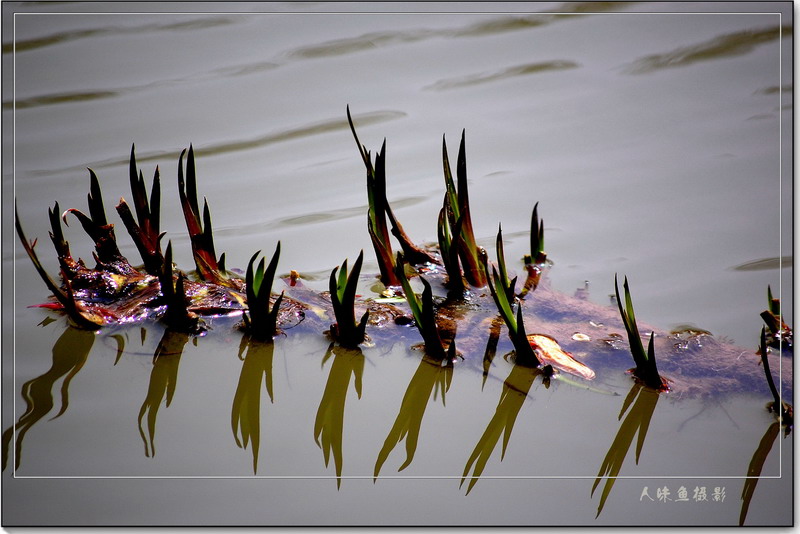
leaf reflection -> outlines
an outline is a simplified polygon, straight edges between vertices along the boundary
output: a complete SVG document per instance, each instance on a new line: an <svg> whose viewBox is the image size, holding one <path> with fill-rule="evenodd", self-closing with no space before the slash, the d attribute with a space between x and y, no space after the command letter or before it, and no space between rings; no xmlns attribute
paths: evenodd
<svg viewBox="0 0 800 534"><path fill-rule="evenodd" d="M159 407L166 396L166 407L170 406L176 387L179 363L184 347L190 338L190 334L169 329L166 329L155 351L148 390L145 400L141 407L138 418L138 424L140 435L144 443L146 456L151 457L155 455L154 445L156 421ZM147 426L146 433L142 425L146 413L147 416Z"/></svg>
<svg viewBox="0 0 800 534"><path fill-rule="evenodd" d="M468 460L463 473L461 481L462 486L466 478L470 478L466 494L470 492L482 473L502 434L503 440L501 455L501 462L504 457L516 419L526 398L535 378L542 374L541 370L533 367L515 364L504 383L500 399L495 413ZM474 464L474 469L472 475L467 475Z"/></svg>
<svg viewBox="0 0 800 534"><path fill-rule="evenodd" d="M636 383L632 387L624 401L618 419L621 419L630 406L628 414L622 422L618 432L604 460L597 477L592 487L592 496L602 478L606 477L606 482L601 495L596 517L600 515L606 500L616 480L634 437L638 433L635 461L638 465L639 459L653 413L660 394L655 390Z"/></svg>
<svg viewBox="0 0 800 534"><path fill-rule="evenodd" d="M260 413L262 377L271 402L273 402L273 391L272 368L274 345L272 341L265 342L249 339L245 336L240 347L240 357L243 349L247 346L247 354L244 360L232 406L231 423L233 434L237 445L244 450L250 442L253 456L253 473L257 474L257 469L260 438Z"/></svg>
<svg viewBox="0 0 800 534"><path fill-rule="evenodd" d="M95 339L95 333L71 327L67 328L52 347L52 364L49 370L40 376L26 382L21 389L21 394L26 403L26 410L15 425L3 432L2 441L2 469L5 470L8 459L9 446L16 429L15 450L15 470L20 467L22 443L25 435L30 428L50 412L54 406L53 389L56 382L64 376L61 388L61 410L52 418L54 419L64 414L69 405L68 390L71 381L84 365Z"/></svg>
<svg viewBox="0 0 800 534"><path fill-rule="evenodd" d="M754 453L748 468L747 477L745 480L741 497L742 501L742 506L739 519L739 525L742 526L746 518L750 503L767 457L780 431L780 423L775 421L767 430L760 442L758 447Z"/></svg>
<svg viewBox="0 0 800 534"><path fill-rule="evenodd" d="M406 460L397 470L402 471L412 462L417 446L422 420L430 398L436 398L438 392L441 392L442 403L445 404L445 395L451 384L453 372L453 364L451 360L439 361L424 354L419 365L409 384L402 401L399 413L378 455L374 471L374 481L378 476L381 468L396 445L405 438L406 442Z"/></svg>
<svg viewBox="0 0 800 534"><path fill-rule="evenodd" d="M354 384L358 398L361 398L364 363L364 357L360 349L356 348L350 349L331 344L328 348L322 362L323 366L332 354L334 358L323 395L316 416L314 427L314 440L323 451L326 468L329 463L331 452L333 453L338 489L341 484L343 423L345 403L350 382L351 375L355 377Z"/></svg>

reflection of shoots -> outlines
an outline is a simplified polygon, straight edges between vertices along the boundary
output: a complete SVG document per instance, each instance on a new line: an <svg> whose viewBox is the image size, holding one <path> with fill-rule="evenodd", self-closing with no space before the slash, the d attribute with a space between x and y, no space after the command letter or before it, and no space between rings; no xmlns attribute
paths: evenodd
<svg viewBox="0 0 800 534"><path fill-rule="evenodd" d="M504 383L500 399L495 413L468 460L462 476L460 486L468 476L470 469L474 467L467 489L467 495L477 482L498 442L503 434L503 443L501 453L501 462L504 457L516 419L522 407L534 380L542 372L538 369L515 364Z"/></svg>
<svg viewBox="0 0 800 534"><path fill-rule="evenodd" d="M476 243L470 214L467 179L465 147L465 132L463 130L458 154L456 171L458 187L454 184L445 141L443 136L443 166L446 189L446 201L451 228L455 228L458 220L463 219L461 227L461 239L458 244L458 251L467 281L474 287L482 287L486 285L486 274L482 268L480 257L480 248Z"/></svg>
<svg viewBox="0 0 800 534"><path fill-rule="evenodd" d="M157 275L162 268L164 260L161 250L160 241L164 234L159 232L160 226L160 186L159 171L157 167L153 179L150 201L148 201L143 175L137 168L135 157L135 147L132 146L129 170L129 175L132 195L137 218L134 220L131 209L122 197L116 209L142 257L145 269L150 275ZM92 209L92 218L94 219L100 215ZM99 199L99 188L96 195ZM94 203L90 200L90 206ZM96 196L92 193L92 197Z"/></svg>
<svg viewBox="0 0 800 534"><path fill-rule="evenodd" d="M616 274L615 276L615 285L616 297L621 317L628 336L631 352L636 366L632 374L647 386L660 391L666 391L668 387L666 382L659 374L657 369L653 344L654 333L651 333L647 353L644 349L636 322L627 279L624 280L625 302L625 310L620 297Z"/></svg>
<svg viewBox="0 0 800 534"><path fill-rule="evenodd" d="M544 250L544 228L543 221L539 221L538 216L538 201L534 207L532 212L530 236L531 248L531 254L523 256L523 259L528 275L520 293L521 298L525 296L528 292L535 290L539 284L542 273L546 265L547 256Z"/></svg>
<svg viewBox="0 0 800 534"><path fill-rule="evenodd" d="M417 327L424 341L425 353L434 360L454 359L456 355L455 340L450 341L449 347L445 350L435 318L431 286L424 278L420 277L424 287L421 300L413 291L405 273L403 254L398 253L395 274L401 283L408 303L413 315Z"/></svg>
<svg viewBox="0 0 800 534"><path fill-rule="evenodd" d="M452 361L447 360L444 364L425 355L421 360L417 370L412 378L404 395L398 415L378 455L374 471L374 481L378 477L381 468L394 448L405 438L406 444L406 459L397 471L403 471L413 460L417 446L423 417L431 396L435 399L438 391L441 395L443 406L445 402L445 394L449 389L453 374L453 366Z"/></svg>
<svg viewBox="0 0 800 534"><path fill-rule="evenodd" d="M223 285L230 286L231 284L222 272L224 267L220 267L220 262L224 262L223 257L218 260L215 252L210 212L205 197L201 221L197 195L195 161L192 145L190 145L187 158L186 177L184 181L183 163L184 149L179 157L178 178L178 189L185 220L192 244L193 255L198 273L202 279Z"/></svg>
<svg viewBox="0 0 800 534"><path fill-rule="evenodd" d="M643 387L638 383L634 383L622 406L618 419L622 418L630 406L630 410L621 425L618 432L602 464L591 491L592 496L603 476L607 478L599 503L596 517L599 516L609 495L623 464L634 437L638 433L638 437L635 456L635 461L638 466L639 459L653 413L660 395L652 389Z"/></svg>
<svg viewBox="0 0 800 534"><path fill-rule="evenodd" d="M246 273L246 294L248 311L243 314L245 328L253 338L262 341L272 339L277 330L277 316L284 293L280 294L270 309L270 300L274 278L280 253L280 242L278 242L276 249L268 266L265 271L265 259L261 259L255 271L253 269L253 265L260 251L256 252L250 259Z"/></svg>
<svg viewBox="0 0 800 534"><path fill-rule="evenodd" d="M156 423L158 411L162 402L166 396L166 404L168 408L174 396L177 380L179 363L184 347L189 340L189 334L167 329L164 333L156 349L146 398L140 409L138 420L139 431L145 447L145 455L152 458L155 454L154 445ZM147 436L142 424L146 413L147 417Z"/></svg>
<svg viewBox="0 0 800 534"><path fill-rule="evenodd" d="M78 327L85 329L95 330L105 323L104 317L95 311L87 308L76 301L66 273L62 270L65 286L64 291L55 283L41 264L35 251L36 240L29 242L22 229L17 209L15 204L15 223L16 229L25 250L43 281L61 305L67 314Z"/></svg>
<svg viewBox="0 0 800 534"><path fill-rule="evenodd" d="M344 261L341 267L334 268L331 274L329 284L331 300L335 316L337 322L331 326L330 332L332 337L344 347L355 347L365 341L365 330L369 316L369 310L365 311L358 323L356 323L354 307L356 291L360 272L363 260L363 251L361 251L349 274L347 272L347 260Z"/></svg>
<svg viewBox="0 0 800 534"><path fill-rule="evenodd" d="M768 309L762 312L761 316L767 327L767 337L768 345L775 348L791 349L792 345L793 337L791 328L783 322L780 306L780 300L773 298L770 285L768 288Z"/></svg>
<svg viewBox="0 0 800 534"><path fill-rule="evenodd" d="M333 354L334 358L326 386L316 416L314 427L314 438L316 443L323 450L325 466L328 466L331 452L333 455L337 479L337 489L341 485L343 424L345 404L351 376L355 379L354 384L357 395L360 400L362 389L362 380L364 364L364 357L359 348L351 349L336 347L331 343L323 359L323 364Z"/></svg>
<svg viewBox="0 0 800 534"><path fill-rule="evenodd" d="M199 317L188 309L188 299L184 289L185 275L179 271L175 281L173 274L172 248L170 242L167 247L164 259L163 267L158 274L162 297L166 307L164 322L174 329L185 332L197 332L201 327Z"/></svg>
<svg viewBox="0 0 800 534"><path fill-rule="evenodd" d="M740 527L744 524L751 500L759 480L766 459L780 431L780 423L774 422L768 428L761 440L758 447L754 453L749 465L741 496L742 501L742 507L740 512L739 521Z"/></svg>
<svg viewBox="0 0 800 534"><path fill-rule="evenodd" d="M488 265L484 256L484 267L489 288L496 305L509 331L509 336L514 346L517 363L532 367L539 367L541 364L529 342L525 331L521 305L517 305L516 318L513 311L514 287L517 278L508 281L505 269L505 261L503 257L502 240L501 232L498 232L498 257L502 274L498 273L493 264L491 276L488 275Z"/></svg>
<svg viewBox="0 0 800 534"><path fill-rule="evenodd" d="M786 428L788 433L793 424L793 409L791 405L781 402L781 398L773 380L769 365L768 356L768 350L766 338L766 329L762 327L760 339L760 345L759 352L764 370L768 386L773 397L773 401L768 406L769 411L775 414L779 420Z"/></svg>
<svg viewBox="0 0 800 534"><path fill-rule="evenodd" d="M454 293L462 292L465 288L463 277L458 256L458 252L461 246L461 230L463 222L463 217L460 217L451 228L450 219L447 214L447 198L445 198L445 205L440 211L438 219L437 231L439 247L443 264L447 275L447 281L444 285Z"/></svg>
<svg viewBox="0 0 800 534"><path fill-rule="evenodd" d="M109 224L107 220L98 179L93 170L89 169L91 182L88 196L89 216L76 209L70 209L66 211L75 215L88 235L92 238L95 244L96 255L98 262L107 263L121 260L122 256L117 246L113 223ZM158 214L158 201L157 182L154 178L153 201L153 208L155 212L155 222L156 226L154 230L157 234Z"/></svg>
<svg viewBox="0 0 800 534"><path fill-rule="evenodd" d="M72 379L84 365L87 359L95 338L95 333L68 327L52 347L52 364L49 370L42 375L26 382L21 388L22 396L26 403L26 410L14 426L7 429L2 435L2 469L6 469L10 442L16 430L15 447L15 470L20 466L23 439L30 428L48 414L54 408L53 390L55 383L63 378L61 386L61 409L53 419L57 418L67 410L69 403L68 389Z"/></svg>
<svg viewBox="0 0 800 534"><path fill-rule="evenodd" d="M257 473L260 438L260 411L262 380L264 381L271 402L273 401L272 380L272 365L274 346L273 342L264 343L257 341L246 342L243 337L243 344L247 343L247 354L244 360L232 406L231 423L233 434L237 445L241 448L246 448L250 442L253 456L253 473Z"/></svg>

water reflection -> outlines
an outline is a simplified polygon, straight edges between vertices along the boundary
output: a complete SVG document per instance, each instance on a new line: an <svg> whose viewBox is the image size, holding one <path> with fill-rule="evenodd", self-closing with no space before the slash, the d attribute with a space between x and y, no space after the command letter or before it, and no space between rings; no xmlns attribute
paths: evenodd
<svg viewBox="0 0 800 534"><path fill-rule="evenodd" d="M474 74L444 79L438 81L428 86L423 89L438 91L467 87L517 77L546 72L573 69L581 66L573 61L563 60L552 60L554 61L540 62L514 66L498 71Z"/></svg>
<svg viewBox="0 0 800 534"><path fill-rule="evenodd" d="M72 378L79 372L86 362L95 338L95 333L68 326L52 347L52 365L47 372L23 384L21 394L26 403L26 410L17 423L2 433L2 469L5 470L7 463L10 443L16 430L15 449L15 470L20 467L23 438L30 428L49 413L54 407L53 389L56 382L64 376L61 388L61 409L52 419L59 417L67 410L69 403L68 389Z"/></svg>
<svg viewBox="0 0 800 534"><path fill-rule="evenodd" d="M162 402L166 398L165 405L169 406L174 396L177 382L178 368L183 350L191 335L166 328L154 354L153 363L147 394L139 412L138 421L139 432L144 444L146 457L153 457L155 453L154 445L157 415ZM145 414L147 418L147 429L143 428L142 424Z"/></svg>
<svg viewBox="0 0 800 534"><path fill-rule="evenodd" d="M253 473L257 473L260 438L260 413L262 382L263 380L270 402L274 402L272 370L274 347L274 341L264 342L254 340L244 335L240 346L239 358L246 347L247 353L244 359L232 406L231 425L236 444L245 450L250 442L253 459Z"/></svg>
<svg viewBox="0 0 800 534"><path fill-rule="evenodd" d="M413 460L417 447L422 420L429 401L432 397L436 401L437 394L441 394L442 404L445 405L445 395L451 385L453 373L453 362L448 360L440 362L424 354L419 365L409 384L402 400L400 410L377 458L374 471L374 480L379 476L380 469L396 446L404 439L406 440L406 461L398 468L398 472L404 470Z"/></svg>
<svg viewBox="0 0 800 534"><path fill-rule="evenodd" d="M467 495L477 482L482 473L502 434L503 442L501 453L501 462L504 457L516 419L527 397L530 389L536 377L542 375L542 371L536 368L520 365L515 363L503 385L501 396L494 415L475 447L466 464L461 481L462 486L466 478L470 478L466 493ZM472 468L472 475L467 476Z"/></svg>
<svg viewBox="0 0 800 534"><path fill-rule="evenodd" d="M739 520L739 525L742 526L746 518L750 503L767 457L780 431L780 423L776 421L769 426L753 456L749 465L741 496L742 504Z"/></svg>
<svg viewBox="0 0 800 534"><path fill-rule="evenodd" d="M705 61L747 54L757 46L784 37L792 36L792 26L783 26L773 26L758 30L746 30L724 34L695 45L675 49L664 53L645 56L636 60L626 67L625 72L629 74L645 74L669 68L686 66Z"/></svg>
<svg viewBox="0 0 800 534"><path fill-rule="evenodd" d="M351 377L354 377L354 385L358 398L361 398L364 363L364 357L360 349L350 349L330 344L322 360L323 367L332 355L333 359L328 378L316 416L314 427L314 440L323 451L325 466L328 467L331 454L333 454L338 489L341 484L341 478L343 458L342 451L343 425L345 405Z"/></svg>
<svg viewBox="0 0 800 534"><path fill-rule="evenodd" d="M659 393L653 389L634 383L623 403L618 419L621 419L627 410L627 415L620 425L619 430L604 459L591 491L592 496L602 478L606 477L597 511L596 517L599 516L621 469L634 437L638 431L635 459L637 465L655 407L659 398Z"/></svg>

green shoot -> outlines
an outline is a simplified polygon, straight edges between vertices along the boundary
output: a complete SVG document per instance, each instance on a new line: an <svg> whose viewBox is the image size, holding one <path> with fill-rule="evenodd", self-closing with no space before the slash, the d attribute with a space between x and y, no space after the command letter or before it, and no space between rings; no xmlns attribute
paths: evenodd
<svg viewBox="0 0 800 534"><path fill-rule="evenodd" d="M619 291L617 278L615 274L615 289L618 306L623 324L626 330L632 355L636 366L633 372L634 376L647 386L660 391L667 390L666 382L660 377L657 369L654 348L654 333L651 334L647 352L645 352L636 322L627 279L624 280L625 302L625 309L623 306Z"/></svg>
<svg viewBox="0 0 800 534"><path fill-rule="evenodd" d="M186 151L182 151L179 158L178 175L178 189L185 220L192 244L193 255L198 273L202 279L226 286L232 285L224 274L216 255L215 251L210 211L205 198L201 220L197 196L195 161L193 148L190 144L187 157L186 176L184 180L183 157Z"/></svg>
<svg viewBox="0 0 800 534"><path fill-rule="evenodd" d="M76 209L70 209L66 211L75 215L86 232L94 240L97 260L103 263L117 262L124 259L117 246L115 234L113 225L108 223L105 213L99 181L96 175L92 169L88 169L90 173L90 193L88 194L89 216ZM153 192L153 206L157 217L158 204L159 200L157 181L154 179ZM154 231L157 231L157 221L155 221L156 226Z"/></svg>
<svg viewBox="0 0 800 534"><path fill-rule="evenodd" d="M160 241L164 234L159 232L160 222L160 181L158 167L156 168L151 191L151 198L148 202L143 175L137 168L135 157L135 146L132 145L129 174L132 195L137 216L135 220L132 213L125 200L121 198L116 209L135 244L143 260L145 269L149 274L157 276L163 269L164 259L161 249ZM99 198L99 187L95 196L93 186L90 203L90 210L92 217L98 224L104 219L99 216L100 201L94 200Z"/></svg>
<svg viewBox="0 0 800 534"><path fill-rule="evenodd" d="M523 260L526 265L533 264L543 264L546 260L546 254L544 251L544 228L543 219L541 222L538 217L538 201L534 206L531 219L530 242L531 254L523 256Z"/></svg>
<svg viewBox="0 0 800 534"><path fill-rule="evenodd" d="M469 284L475 287L482 287L486 285L486 274L482 269L480 257L480 248L476 243L470 214L467 179L465 147L465 132L463 130L458 154L456 171L457 179L457 188L454 182L447 152L446 142L443 136L443 167L446 190L446 201L451 228L455 228L458 219L463 219L461 226L461 239L458 244L459 255L464 269L464 274Z"/></svg>
<svg viewBox="0 0 800 534"><path fill-rule="evenodd" d="M445 206L440 210L438 219L437 230L438 241L443 265L447 274L447 281L444 285L453 292L463 292L465 287L459 260L458 256L461 240L461 229L463 222L463 217L458 218L454 226L451 227L447 213L447 201L445 198Z"/></svg>
<svg viewBox="0 0 800 534"><path fill-rule="evenodd" d="M248 311L243 314L244 326L252 338L261 341L271 340L277 332L277 318L281 302L284 295L283 291L270 308L270 301L275 274L280 254L280 242L278 242L275 251L269 264L265 270L265 258L261 259L256 269L253 268L254 263L261 251L257 251L250 259L246 273L246 295Z"/></svg>
<svg viewBox="0 0 800 534"><path fill-rule="evenodd" d="M405 261L401 253L397 253L397 257L395 274L400 281L408 303L413 315L417 327L423 339L426 354L430 357L437 360L454 359L456 355L455 340L451 341L446 351L435 320L431 285L424 278L420 277L424 287L421 299L414 292L405 274Z"/></svg>
<svg viewBox="0 0 800 534"><path fill-rule="evenodd" d="M509 330L509 336L515 349L517 363L524 366L533 367L540 367L541 363L530 344L525 331L521 306L517 304L516 316L513 310L515 301L514 294L516 278L509 281L506 270L502 242L502 230L499 229L497 239L497 253L500 272L493 265L491 269L491 275L489 275L489 268L485 253L482 257L483 266L490 291L500 314Z"/></svg>
<svg viewBox="0 0 800 534"><path fill-rule="evenodd" d="M185 285L186 277L182 272L178 271L177 277L174 276L173 269L171 241L169 242L164 257L163 267L158 275L163 301L166 306L164 321L172 328L177 331L184 332L196 333L204 329L198 316L188 310L188 298L185 291Z"/></svg>
<svg viewBox="0 0 800 534"><path fill-rule="evenodd" d="M365 341L365 331L370 311L365 311L359 322L356 322L354 309L356 290L363 260L363 249L362 250L348 275L347 268L347 260L339 267L334 268L331 273L329 284L331 298L336 322L330 328L331 336L344 347L354 348Z"/></svg>

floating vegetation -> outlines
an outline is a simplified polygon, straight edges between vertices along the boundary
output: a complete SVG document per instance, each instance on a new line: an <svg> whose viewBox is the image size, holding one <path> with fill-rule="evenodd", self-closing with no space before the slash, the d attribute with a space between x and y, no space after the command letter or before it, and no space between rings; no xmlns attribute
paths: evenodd
<svg viewBox="0 0 800 534"><path fill-rule="evenodd" d="M332 270L329 283L331 300L337 322L331 325L330 331L331 337L345 347L353 348L364 342L366 336L365 332L370 310L365 311L360 320L356 323L354 310L356 290L363 260L363 252L362 250L348 275L347 268L347 259L342 263L341 268L337 267Z"/></svg>
<svg viewBox="0 0 800 534"><path fill-rule="evenodd" d="M659 391L665 391L669 389L666 381L659 375L656 363L653 341L655 333L651 333L647 352L644 350L635 317L627 279L624 279L625 309L623 307L619 292L617 279L615 275L615 286L616 298L621 318L627 333L631 352L636 366L632 371L633 375L645 385Z"/></svg>
<svg viewBox="0 0 800 534"><path fill-rule="evenodd" d="M248 311L243 313L244 326L249 335L259 341L270 340L277 332L277 321L280 305L284 297L284 291L279 295L270 307L273 283L280 254L280 240L268 265L265 270L265 259L261 259L256 269L253 269L253 265L260 252L256 252L249 261L246 273L246 296Z"/></svg>

